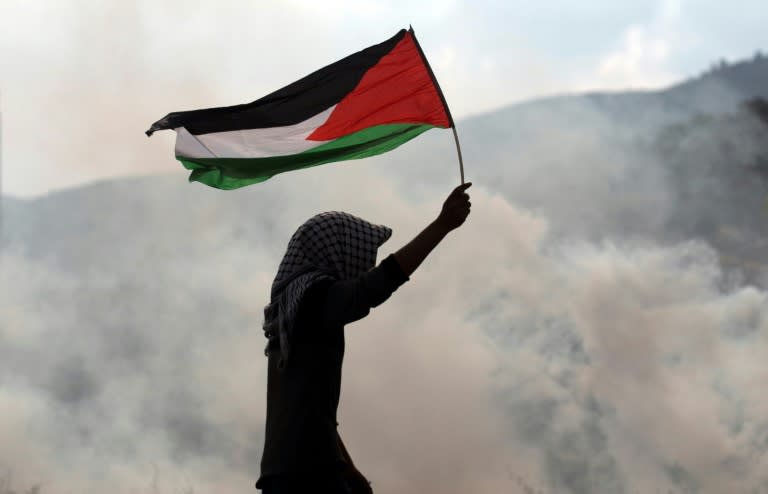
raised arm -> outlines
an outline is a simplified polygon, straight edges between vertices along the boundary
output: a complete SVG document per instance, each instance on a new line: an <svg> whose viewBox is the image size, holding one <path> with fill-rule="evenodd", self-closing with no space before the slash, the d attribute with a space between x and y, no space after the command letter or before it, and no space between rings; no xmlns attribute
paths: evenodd
<svg viewBox="0 0 768 494"><path fill-rule="evenodd" d="M394 254L396 259L406 276L410 276L428 255L442 240L448 233L462 225L469 214L471 205L468 194L466 190L473 184L467 183L455 188L445 201L438 217L413 239Z"/></svg>
<svg viewBox="0 0 768 494"><path fill-rule="evenodd" d="M325 326L333 327L350 323L360 319L368 314L371 308L376 307L388 299L397 288L408 280L410 276L432 250L449 232L463 224L469 213L470 208L469 195L465 192L472 184L468 183L455 188L445 201L437 218L407 244L386 258L375 268L354 279L336 281L327 284L318 303L320 319Z"/></svg>

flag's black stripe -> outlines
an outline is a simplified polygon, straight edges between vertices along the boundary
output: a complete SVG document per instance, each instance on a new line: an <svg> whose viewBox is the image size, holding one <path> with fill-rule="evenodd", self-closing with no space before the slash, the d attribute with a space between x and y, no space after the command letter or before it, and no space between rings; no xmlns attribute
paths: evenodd
<svg viewBox="0 0 768 494"><path fill-rule="evenodd" d="M451 114L446 100L439 84L423 51L415 35L413 28L409 25L409 31L411 34L418 51L432 81L441 100L450 124L450 127L454 127L454 121Z"/></svg>
<svg viewBox="0 0 768 494"><path fill-rule="evenodd" d="M194 135L245 129L264 128L293 125L303 121L327 109L336 104L354 89L367 71L378 63L383 56L389 53L406 34L404 28L390 39L350 55L266 96L247 104L171 113L154 123L146 133L150 136L154 131L184 127Z"/></svg>

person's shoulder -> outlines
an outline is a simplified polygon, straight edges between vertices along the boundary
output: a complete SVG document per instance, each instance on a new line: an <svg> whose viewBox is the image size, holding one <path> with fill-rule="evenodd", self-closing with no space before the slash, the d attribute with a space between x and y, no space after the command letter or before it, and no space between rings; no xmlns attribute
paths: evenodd
<svg viewBox="0 0 768 494"><path fill-rule="evenodd" d="M302 297L299 307L299 313L305 315L308 313L315 313L323 303L330 286L334 281L333 279L329 279L320 279L307 288Z"/></svg>
<svg viewBox="0 0 768 494"><path fill-rule="evenodd" d="M330 285L336 281L329 278L324 278L319 280L314 283L306 290L304 295L303 300L309 300L311 301L318 298L322 298L323 294L327 292Z"/></svg>
<svg viewBox="0 0 768 494"><path fill-rule="evenodd" d="M317 335L321 333L317 331L318 325L323 326L325 305L326 305L330 286L336 281L332 279L322 279L312 284L304 293L299 306L294 330L297 341L304 341L307 335ZM310 337L308 341L314 341L315 337Z"/></svg>

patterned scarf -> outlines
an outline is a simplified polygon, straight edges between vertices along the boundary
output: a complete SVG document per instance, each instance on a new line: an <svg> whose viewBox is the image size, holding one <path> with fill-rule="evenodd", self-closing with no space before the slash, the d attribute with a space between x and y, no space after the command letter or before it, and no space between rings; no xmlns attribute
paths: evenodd
<svg viewBox="0 0 768 494"><path fill-rule="evenodd" d="M288 359L294 324L303 295L312 286L323 279L346 280L357 277L375 266L377 250L392 234L392 230L386 226L373 224L347 213L334 211L319 214L311 218L299 227L290 240L271 288L271 301L264 309L264 332L269 341L267 348L274 339L278 339L282 354L280 367L284 366Z"/></svg>

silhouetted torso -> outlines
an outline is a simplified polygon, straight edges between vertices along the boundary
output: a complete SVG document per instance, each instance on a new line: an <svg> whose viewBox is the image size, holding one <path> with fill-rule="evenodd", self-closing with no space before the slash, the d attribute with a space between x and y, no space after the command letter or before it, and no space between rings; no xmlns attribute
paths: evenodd
<svg viewBox="0 0 768 494"><path fill-rule="evenodd" d="M312 316L319 312L318 304L327 282L321 282L306 293L297 319L290 359L282 370L277 367L281 354L279 348L271 352L268 359L267 412L267 423L264 454L261 462L262 476L294 472L309 472L331 469L343 460L336 438L336 415L340 396L341 374L345 343L343 326L328 328L312 327Z"/></svg>
<svg viewBox="0 0 768 494"><path fill-rule="evenodd" d="M289 359L283 369L277 369L281 354L279 348L270 349L268 361L267 407L265 442L258 488L263 487L267 478L277 476L325 476L341 470L345 461L338 441L337 426L337 412L340 396L342 367L345 347L344 324L364 317L374 307L388 298L394 290L408 279L392 257L388 256L381 264L358 279L341 282L324 280L313 286L304 294L294 328Z"/></svg>

